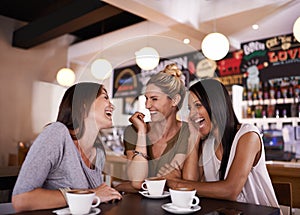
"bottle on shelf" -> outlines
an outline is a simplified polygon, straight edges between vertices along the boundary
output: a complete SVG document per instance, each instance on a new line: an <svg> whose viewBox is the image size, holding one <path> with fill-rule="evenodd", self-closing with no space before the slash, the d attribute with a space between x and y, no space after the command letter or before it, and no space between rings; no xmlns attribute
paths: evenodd
<svg viewBox="0 0 300 215"><path fill-rule="evenodd" d="M258 98L258 91L256 85L253 90L252 96L252 100L257 100Z"/></svg>
<svg viewBox="0 0 300 215"><path fill-rule="evenodd" d="M275 117L277 118L281 117L279 115L279 110L277 108L275 112Z"/></svg>
<svg viewBox="0 0 300 215"><path fill-rule="evenodd" d="M277 100L282 98L281 87L281 81L279 81L276 83L275 90L275 96Z"/></svg>
<svg viewBox="0 0 300 215"><path fill-rule="evenodd" d="M265 81L263 85L263 99L266 100L270 98L269 94L270 92L268 81Z"/></svg>
<svg viewBox="0 0 300 215"><path fill-rule="evenodd" d="M271 83L270 86L269 90L270 89L269 91L270 99L275 99L275 92L274 83Z"/></svg>
<svg viewBox="0 0 300 215"><path fill-rule="evenodd" d="M258 98L261 105L263 102L263 98L264 100L263 95L263 90L262 83L260 80L258 90Z"/></svg>
<svg viewBox="0 0 300 215"><path fill-rule="evenodd" d="M243 91L243 99L244 101L248 100L248 91L247 86L244 86Z"/></svg>

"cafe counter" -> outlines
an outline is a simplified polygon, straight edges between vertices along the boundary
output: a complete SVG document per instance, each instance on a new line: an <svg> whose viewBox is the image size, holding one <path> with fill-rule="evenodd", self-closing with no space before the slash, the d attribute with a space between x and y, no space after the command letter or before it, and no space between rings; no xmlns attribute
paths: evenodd
<svg viewBox="0 0 300 215"><path fill-rule="evenodd" d="M273 182L290 182L292 186L292 199L293 207L296 208L300 208L300 163L296 162L290 162L272 161L268 161L267 164L267 168L272 181Z"/></svg>

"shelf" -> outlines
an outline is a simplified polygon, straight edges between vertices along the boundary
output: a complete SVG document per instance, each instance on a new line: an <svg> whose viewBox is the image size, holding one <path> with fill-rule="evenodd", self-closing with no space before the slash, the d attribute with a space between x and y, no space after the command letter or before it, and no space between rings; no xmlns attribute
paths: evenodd
<svg viewBox="0 0 300 215"><path fill-rule="evenodd" d="M290 124L293 126L297 126L300 122L300 118L298 117L289 117L285 118L245 118L238 120L242 123L245 123L254 124L258 126L265 125L263 126L267 126L269 124L276 124L276 127L279 129L283 127L283 124Z"/></svg>
<svg viewBox="0 0 300 215"><path fill-rule="evenodd" d="M248 106L257 105L268 105L272 104L270 105L281 104L289 104L298 103L298 99L290 98L284 98L286 99L281 98L279 99L273 99L257 100L244 100L242 101L242 105L245 106L250 105Z"/></svg>

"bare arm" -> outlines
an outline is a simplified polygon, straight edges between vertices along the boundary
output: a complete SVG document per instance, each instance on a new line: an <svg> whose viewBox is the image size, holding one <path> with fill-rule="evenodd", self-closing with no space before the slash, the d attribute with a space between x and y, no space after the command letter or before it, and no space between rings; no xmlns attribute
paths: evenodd
<svg viewBox="0 0 300 215"><path fill-rule="evenodd" d="M203 196L215 198L231 200L235 200L241 191L245 184L252 167L256 165L261 155L261 145L260 140L257 133L253 132L248 132L242 136L238 142L234 159L232 164L229 170L227 178L223 181L211 182L200 182L181 180L168 180L168 186L173 187L179 186L180 187L192 187L197 189L198 195Z"/></svg>
<svg viewBox="0 0 300 215"><path fill-rule="evenodd" d="M36 189L25 193L14 195L12 198L12 202L13 206L16 211L16 212L32 210L55 208L63 207L67 205L64 197L60 191L58 190L50 190L39 188Z"/></svg>
<svg viewBox="0 0 300 215"><path fill-rule="evenodd" d="M140 189L141 185L144 180L148 175L148 161L144 157L139 155L135 156L134 157L134 152L130 150L129 149L126 153L128 161L127 173L132 186L136 189ZM130 121L137 130L137 141L135 150L147 156L146 139L147 126L146 124L143 120L144 116L145 115L139 112L137 112L130 117Z"/></svg>
<svg viewBox="0 0 300 215"><path fill-rule="evenodd" d="M184 163L183 168L182 178L187 180L198 181L203 174L203 172L200 172L199 169L199 145L200 137L199 139L198 135L193 135L196 134L191 132L190 136L188 140L188 150L187 157Z"/></svg>

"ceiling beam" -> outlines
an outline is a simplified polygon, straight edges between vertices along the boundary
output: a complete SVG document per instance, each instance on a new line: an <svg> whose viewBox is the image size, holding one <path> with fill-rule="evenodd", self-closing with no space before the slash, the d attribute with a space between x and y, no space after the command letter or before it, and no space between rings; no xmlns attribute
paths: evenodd
<svg viewBox="0 0 300 215"><path fill-rule="evenodd" d="M123 11L115 7L109 5L101 1L97 0L76 0L66 6L47 16L43 17L28 24L16 30L13 35L13 40L12 45L16 47L27 49L68 33L70 33L105 19L121 13Z"/></svg>

